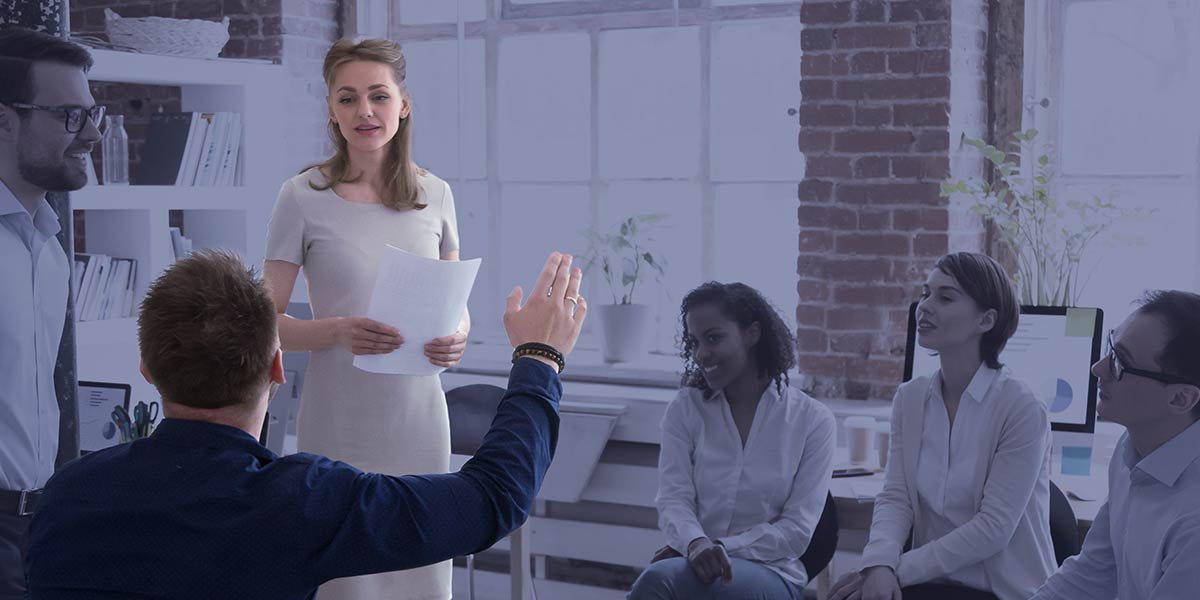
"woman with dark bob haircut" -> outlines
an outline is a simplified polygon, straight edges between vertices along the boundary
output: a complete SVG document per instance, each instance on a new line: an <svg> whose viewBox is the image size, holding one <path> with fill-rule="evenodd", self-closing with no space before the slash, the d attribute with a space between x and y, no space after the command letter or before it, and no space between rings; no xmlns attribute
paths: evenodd
<svg viewBox="0 0 1200 600"><path fill-rule="evenodd" d="M682 353L685 363L683 386L663 418L657 501L659 524L668 542L632 587L630 600L679 600L722 599L799 600L810 576L800 561L823 510L830 480L835 421L829 409L789 384L787 372L795 363L795 340L783 320L759 292L743 284L709 282L690 292L682 302Z"/></svg>
<svg viewBox="0 0 1200 600"><path fill-rule="evenodd" d="M933 375L917 377L899 387L893 401L890 444L883 492L876 498L873 520L860 569L839 579L830 596L834 600L907 600L932 598L1022 600L1031 596L1056 568L1049 528L1049 467L1050 427L1046 408L1027 385L1001 370L1000 353L1017 328L1020 308L1006 272L994 260L981 254L957 253L941 257L926 279L916 311L918 345L937 353L941 366ZM911 533L911 550L904 549Z"/></svg>

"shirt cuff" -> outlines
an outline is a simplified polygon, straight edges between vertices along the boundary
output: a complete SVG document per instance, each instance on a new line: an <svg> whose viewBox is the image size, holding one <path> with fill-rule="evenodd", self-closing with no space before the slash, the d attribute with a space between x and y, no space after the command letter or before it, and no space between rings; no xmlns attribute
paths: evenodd
<svg viewBox="0 0 1200 600"><path fill-rule="evenodd" d="M745 533L721 538L714 541L720 542L729 553L746 547L749 543L749 541L745 539Z"/></svg>
<svg viewBox="0 0 1200 600"><path fill-rule="evenodd" d="M689 523L676 525L676 529L678 536L674 543L678 545L675 549L685 556L687 556L690 543L697 538L706 537L702 529L697 524Z"/></svg>
<svg viewBox="0 0 1200 600"><path fill-rule="evenodd" d="M896 571L901 562L899 556L886 548L880 547L873 548L870 546L864 549L860 566L860 570L864 570L871 567L878 566L885 566L891 568Z"/></svg>

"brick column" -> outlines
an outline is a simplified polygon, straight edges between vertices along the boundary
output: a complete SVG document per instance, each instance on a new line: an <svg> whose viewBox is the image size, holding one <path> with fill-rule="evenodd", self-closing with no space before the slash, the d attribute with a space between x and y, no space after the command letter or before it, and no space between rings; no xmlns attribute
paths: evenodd
<svg viewBox="0 0 1200 600"><path fill-rule="evenodd" d="M952 47L975 48L959 35L952 44L951 0L882 1L878 0L808 0L802 8L802 65L799 148L806 158L806 172L799 187L798 334L799 368L808 380L808 388L820 398L889 399L902 376L908 305L916 296L932 262L951 248L950 221L971 223L939 195L939 181L950 174L952 129L962 129L951 122ZM964 66L954 69L978 88L981 75L964 59ZM975 250L976 234L953 245ZM962 120L983 119L977 107Z"/></svg>

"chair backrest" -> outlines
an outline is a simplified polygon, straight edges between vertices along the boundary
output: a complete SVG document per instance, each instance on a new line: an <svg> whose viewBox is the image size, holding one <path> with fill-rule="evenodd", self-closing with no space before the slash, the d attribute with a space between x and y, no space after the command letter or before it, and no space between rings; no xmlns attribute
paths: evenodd
<svg viewBox="0 0 1200 600"><path fill-rule="evenodd" d="M1050 533L1055 553L1057 563L1060 567L1066 559L1080 552L1080 543L1078 535L1078 522L1068 500L1061 490L1051 481L1050 485L1050 504L1049 519Z"/></svg>
<svg viewBox="0 0 1200 600"><path fill-rule="evenodd" d="M473 455L479 448L495 417L497 409L506 392L504 388L488 384L472 384L451 389L446 392L451 439L451 450L453 454Z"/></svg>
<svg viewBox="0 0 1200 600"><path fill-rule="evenodd" d="M800 558L810 580L815 579L819 573L827 567L835 553L838 544L839 526L838 515L834 499L831 494L827 494L824 509L814 530L808 547Z"/></svg>

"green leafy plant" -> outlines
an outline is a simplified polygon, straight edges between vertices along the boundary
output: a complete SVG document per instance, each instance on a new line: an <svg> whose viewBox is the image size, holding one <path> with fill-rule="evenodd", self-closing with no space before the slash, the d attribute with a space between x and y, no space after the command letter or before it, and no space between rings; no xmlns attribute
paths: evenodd
<svg viewBox="0 0 1200 600"><path fill-rule="evenodd" d="M964 138L963 143L978 150L987 161L987 165L993 175L992 182L976 178L964 181L947 179L941 183L941 195L945 197L962 194L972 198L971 210L982 215L994 224L1017 258L1016 278L1022 303L1050 306L1075 306L1090 277L1080 275L1082 259L1089 245L1101 234L1116 224L1149 216L1151 211L1119 207L1111 200L1093 194L1088 200L1071 199L1061 202L1054 194L1054 173L1050 156L1040 152L1035 142L1038 132L1032 129L1015 134L1008 153L977 139ZM1020 160L1023 149L1036 158L1034 167L1026 171L1021 170ZM1132 239L1113 234L1115 240L1133 243Z"/></svg>
<svg viewBox="0 0 1200 600"><path fill-rule="evenodd" d="M592 229L580 231L589 243L587 251L582 254L583 264L582 269L586 272L598 266L612 296L614 304L631 304L637 285L648 273L660 283L665 273L666 263L661 254L651 251L648 246L655 241L651 235L655 228L668 216L656 213L632 216L613 226L607 234Z"/></svg>

